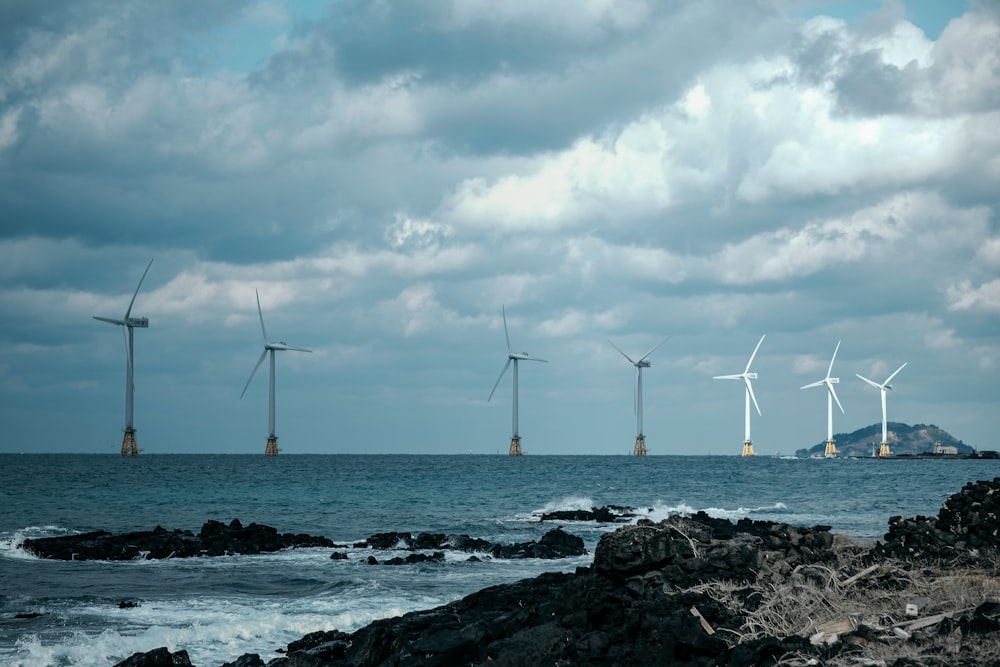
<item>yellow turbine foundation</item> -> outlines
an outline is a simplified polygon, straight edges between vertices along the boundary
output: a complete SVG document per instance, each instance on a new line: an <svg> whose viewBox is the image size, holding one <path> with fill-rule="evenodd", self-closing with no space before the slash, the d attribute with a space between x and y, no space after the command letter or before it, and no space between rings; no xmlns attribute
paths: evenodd
<svg viewBox="0 0 1000 667"><path fill-rule="evenodd" d="M751 440L746 440L743 446L742 457L751 457L755 455L752 445Z"/></svg>
<svg viewBox="0 0 1000 667"><path fill-rule="evenodd" d="M121 456L125 456L129 455L134 456L138 456L139 452L136 441L134 430L126 430L123 439L121 449Z"/></svg>
<svg viewBox="0 0 1000 667"><path fill-rule="evenodd" d="M265 449L265 456L277 456L280 451L277 446L277 440L276 435L268 438Z"/></svg>
<svg viewBox="0 0 1000 667"><path fill-rule="evenodd" d="M891 451L887 442L882 442L880 448L878 455L878 458L886 458L892 456Z"/></svg>
<svg viewBox="0 0 1000 667"><path fill-rule="evenodd" d="M825 451L824 455L827 457L837 457L838 453L833 440L828 440L826 443Z"/></svg>
<svg viewBox="0 0 1000 667"><path fill-rule="evenodd" d="M516 436L511 439L509 450L509 456L523 456L523 452L521 446L519 437Z"/></svg>
<svg viewBox="0 0 1000 667"><path fill-rule="evenodd" d="M645 443L644 436L641 435L636 438L633 455L636 456L647 456L647 449Z"/></svg>

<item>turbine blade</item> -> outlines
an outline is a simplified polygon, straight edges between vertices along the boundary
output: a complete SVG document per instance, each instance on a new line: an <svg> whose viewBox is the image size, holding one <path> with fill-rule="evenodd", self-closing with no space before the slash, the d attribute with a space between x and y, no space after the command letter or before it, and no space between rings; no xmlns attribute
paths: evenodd
<svg viewBox="0 0 1000 667"><path fill-rule="evenodd" d="M131 300L128 308L123 319L128 319L135 300L139 290L153 261L152 258L146 268L139 282Z"/></svg>
<svg viewBox="0 0 1000 667"><path fill-rule="evenodd" d="M877 389L882 389L882 386L875 382L861 375L856 373L856 376L868 384L872 386Z"/></svg>
<svg viewBox="0 0 1000 667"><path fill-rule="evenodd" d="M525 356L518 357L523 360L527 360L547 363L549 361L544 359L525 355Z"/></svg>
<svg viewBox="0 0 1000 667"><path fill-rule="evenodd" d="M761 337L750 358L744 371L744 373L748 373L750 369L752 363L766 335L766 334Z"/></svg>
<svg viewBox="0 0 1000 667"><path fill-rule="evenodd" d="M511 358L508 358L507 361L503 367L501 372L488 398L488 402L491 400L492 396L507 370L511 362Z"/></svg>
<svg viewBox="0 0 1000 667"><path fill-rule="evenodd" d="M253 369L241 393L240 398L242 399L254 376L257 371L264 360L267 354L268 350L265 348Z"/></svg>
<svg viewBox="0 0 1000 667"><path fill-rule="evenodd" d="M887 387L892 379L906 366L908 362L904 362L899 368L888 377L882 385Z"/></svg>
<svg viewBox="0 0 1000 667"><path fill-rule="evenodd" d="M312 350L304 348L291 346L287 346L283 349L294 351L307 352L311 354Z"/></svg>
<svg viewBox="0 0 1000 667"><path fill-rule="evenodd" d="M835 358L840 347L841 341L838 341L830 363L826 377L828 378L831 376Z"/></svg>
<svg viewBox="0 0 1000 667"><path fill-rule="evenodd" d="M632 359L612 342L611 340L607 341L623 356L631 363L634 365L637 363Z"/></svg>
<svg viewBox="0 0 1000 667"><path fill-rule="evenodd" d="M668 336L659 343L652 348L642 356L639 360L640 362L644 360L648 357L667 341L670 337Z"/></svg>
<svg viewBox="0 0 1000 667"><path fill-rule="evenodd" d="M729 375L713 376L713 379L731 379L736 380L744 378L743 374L732 374L734 375Z"/></svg>
<svg viewBox="0 0 1000 667"><path fill-rule="evenodd" d="M511 351L511 347L510 343L505 314L505 308L502 304L502 313L504 326L506 343L509 354Z"/></svg>
<svg viewBox="0 0 1000 667"><path fill-rule="evenodd" d="M825 384L827 384L825 380L822 380L815 382L805 385L799 388L802 389L811 388L821 386Z"/></svg>
<svg viewBox="0 0 1000 667"><path fill-rule="evenodd" d="M834 387L832 383L826 383L830 393L834 399L840 409L842 413L846 414L844 409L835 391Z"/></svg>
<svg viewBox="0 0 1000 667"><path fill-rule="evenodd" d="M262 333L265 344L268 342L268 339L264 322L262 315L262 312L259 299L259 291L255 289L255 294L256 294L258 310Z"/></svg>
<svg viewBox="0 0 1000 667"><path fill-rule="evenodd" d="M752 384L749 378L744 376L744 380L748 391L759 416L761 412L753 391Z"/></svg>
<svg viewBox="0 0 1000 667"><path fill-rule="evenodd" d="M126 321L117 319L104 317L100 316L93 316L93 319L101 321L120 326L124 326Z"/></svg>

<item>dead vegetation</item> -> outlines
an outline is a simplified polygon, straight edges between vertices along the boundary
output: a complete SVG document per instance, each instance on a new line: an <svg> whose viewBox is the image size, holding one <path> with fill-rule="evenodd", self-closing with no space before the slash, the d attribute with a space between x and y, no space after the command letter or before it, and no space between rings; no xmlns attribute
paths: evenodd
<svg viewBox="0 0 1000 667"><path fill-rule="evenodd" d="M799 565L788 576L762 571L756 582L714 581L691 587L687 590L705 594L739 614L744 623L737 629L716 629L731 645L771 637L805 636L815 647L833 647L840 642L852 645L852 650L831 651L831 657L820 662L815 655L785 655L777 664L790 666L799 665L977 665L1000 664L1000 637L996 632L968 635L963 631L970 613L984 603L1000 601L1000 558L983 558L975 565L942 562L928 563L885 559L876 563L866 562L868 547L837 535L834 546L835 563Z"/></svg>

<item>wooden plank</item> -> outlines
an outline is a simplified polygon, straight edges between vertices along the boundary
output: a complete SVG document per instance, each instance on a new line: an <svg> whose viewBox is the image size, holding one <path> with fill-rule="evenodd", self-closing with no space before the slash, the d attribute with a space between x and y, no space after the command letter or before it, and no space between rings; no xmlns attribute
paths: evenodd
<svg viewBox="0 0 1000 667"><path fill-rule="evenodd" d="M880 566L879 564L875 564L850 577L842 582L839 582L839 587L844 588L850 586L858 580L876 571Z"/></svg>
<svg viewBox="0 0 1000 667"><path fill-rule="evenodd" d="M911 632L915 630L937 624L947 618L951 618L955 612L944 612L913 621L897 624L894 626Z"/></svg>
<svg viewBox="0 0 1000 667"><path fill-rule="evenodd" d="M714 635L715 631L695 606L691 606L690 613L700 620L699 621L702 627L708 635Z"/></svg>

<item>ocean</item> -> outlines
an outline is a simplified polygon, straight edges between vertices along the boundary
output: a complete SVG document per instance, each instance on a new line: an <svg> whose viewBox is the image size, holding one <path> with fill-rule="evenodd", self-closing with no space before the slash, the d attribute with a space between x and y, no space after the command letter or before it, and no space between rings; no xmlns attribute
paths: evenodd
<svg viewBox="0 0 1000 667"><path fill-rule="evenodd" d="M732 456L559 456L279 455L142 455L134 459L111 455L0 455L0 664L24 667L59 665L110 665L136 652L166 646L172 651L186 649L197 667L216 667L247 652L272 660L287 643L315 630L352 631L376 619L437 606L489 586L590 564L599 537L615 527L604 524L539 522L544 511L627 505L653 520L703 510L716 517L773 520L808 526L822 524L862 540L881 538L891 515L935 515L945 498L968 482L1000 477L1000 461L743 458ZM469 560L469 554L448 552L445 562L392 566L366 564L369 554L381 560L403 554L348 548L348 560L331 560L329 548L295 550L264 555L121 562L60 562L34 558L20 547L24 539L98 530L129 532L155 528L198 530L209 518L229 523L233 518L272 526L283 532L323 535L345 545L379 532L398 531L464 534L504 544L535 540L557 524L584 539L589 554L564 560ZM135 607L119 608L121 601L135 602Z"/></svg>

